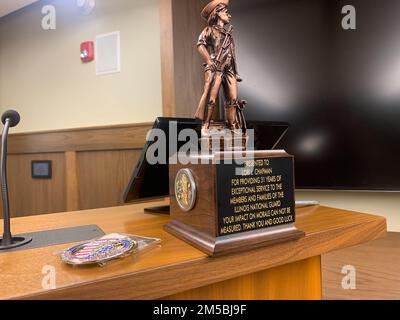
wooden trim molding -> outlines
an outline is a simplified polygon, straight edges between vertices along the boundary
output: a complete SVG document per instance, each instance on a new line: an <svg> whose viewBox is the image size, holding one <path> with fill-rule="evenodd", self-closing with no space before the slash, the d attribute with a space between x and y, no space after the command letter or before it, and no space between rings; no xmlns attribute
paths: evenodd
<svg viewBox="0 0 400 320"><path fill-rule="evenodd" d="M22 154L45 153L77 151L123 150L132 149L142 149L146 138L147 132L151 129L152 123L142 123L140 124L130 124L84 128L25 133L11 134L9 138L9 154Z"/></svg>

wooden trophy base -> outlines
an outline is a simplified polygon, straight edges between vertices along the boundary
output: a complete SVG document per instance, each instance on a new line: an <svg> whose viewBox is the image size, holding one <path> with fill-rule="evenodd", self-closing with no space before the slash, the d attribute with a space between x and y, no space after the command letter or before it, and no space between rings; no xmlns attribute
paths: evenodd
<svg viewBox="0 0 400 320"><path fill-rule="evenodd" d="M170 209L171 221L165 226L165 230L211 256L228 254L287 241L296 240L306 235L295 227L295 212L293 166L293 157L282 151L256 151L249 153L241 151L220 151L201 156L187 156L186 165L180 164L171 164L169 168L170 188Z"/></svg>
<svg viewBox="0 0 400 320"><path fill-rule="evenodd" d="M204 232L200 232L195 228L176 220L174 220L165 226L165 230L180 239L190 244L210 256L216 256L244 251L266 246L277 244L283 242L296 240L305 236L304 232L297 229L294 225L288 226L280 226L269 229L262 229L231 235L219 237L214 237Z"/></svg>

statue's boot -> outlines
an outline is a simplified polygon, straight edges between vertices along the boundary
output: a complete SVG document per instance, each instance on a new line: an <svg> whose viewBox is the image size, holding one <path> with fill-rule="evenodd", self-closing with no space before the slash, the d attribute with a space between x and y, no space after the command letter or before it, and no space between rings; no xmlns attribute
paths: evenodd
<svg viewBox="0 0 400 320"><path fill-rule="evenodd" d="M215 105L215 103L211 102L209 104L208 102L207 113L207 117L205 121L204 122L203 129L206 130L210 129L210 125L213 113L214 113Z"/></svg>
<svg viewBox="0 0 400 320"><path fill-rule="evenodd" d="M237 120L237 102L233 102L235 103L226 103L225 105L225 109L226 119L228 123L229 129L233 131L240 129Z"/></svg>

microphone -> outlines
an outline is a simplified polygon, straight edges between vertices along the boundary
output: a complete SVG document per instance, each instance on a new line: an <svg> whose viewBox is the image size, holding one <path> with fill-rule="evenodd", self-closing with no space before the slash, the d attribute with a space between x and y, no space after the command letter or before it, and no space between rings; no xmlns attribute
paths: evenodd
<svg viewBox="0 0 400 320"><path fill-rule="evenodd" d="M20 117L19 113L13 110L9 110L5 112L4 113L1 118L2 123L5 125L7 120L9 121L9 125L10 127L14 127L18 125L20 121Z"/></svg>
<svg viewBox="0 0 400 320"><path fill-rule="evenodd" d="M12 110L8 110L2 115L1 120L4 125L2 136L1 144L0 161L0 173L1 191L3 206L3 224L4 222L3 236L0 240L0 250L6 250L11 249L22 246L32 241L32 238L23 236L13 237L11 233L10 224L9 199L8 191L7 178L7 150L8 132L10 128L18 125L20 121L20 116L17 111Z"/></svg>

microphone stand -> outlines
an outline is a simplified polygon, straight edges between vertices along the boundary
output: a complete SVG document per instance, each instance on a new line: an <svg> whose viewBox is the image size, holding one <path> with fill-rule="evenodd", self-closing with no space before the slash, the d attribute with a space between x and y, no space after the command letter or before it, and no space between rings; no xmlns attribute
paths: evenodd
<svg viewBox="0 0 400 320"><path fill-rule="evenodd" d="M9 200L7 181L7 139L8 133L10 126L10 118L6 118L2 135L2 146L0 156L0 162L1 170L0 172L1 188L3 207L3 212L4 228L3 237L0 241L0 250L4 250L11 249L24 245L32 241L32 238L19 236L14 238L11 233L10 223Z"/></svg>

